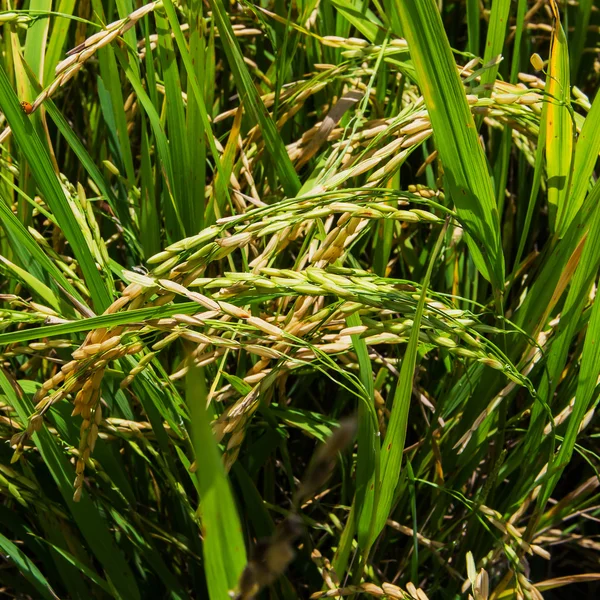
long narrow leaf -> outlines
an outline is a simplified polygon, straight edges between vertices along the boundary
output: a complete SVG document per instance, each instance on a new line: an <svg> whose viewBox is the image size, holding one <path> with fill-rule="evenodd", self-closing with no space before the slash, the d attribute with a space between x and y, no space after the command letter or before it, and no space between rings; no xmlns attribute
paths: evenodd
<svg viewBox="0 0 600 600"><path fill-rule="evenodd" d="M211 0L210 4L226 55L240 94L242 106L252 116L252 120L260 126L265 142L265 148L271 157L286 194L290 197L294 197L300 189L301 184L287 153L285 146L253 83L245 65L242 52L233 30L222 0Z"/></svg>
<svg viewBox="0 0 600 600"><path fill-rule="evenodd" d="M447 221L439 236L428 266L417 306L409 340L401 368L394 396L387 432L381 448L381 460L380 481L381 489L373 534L374 538L381 533L386 522L393 504L395 490L398 484L406 436L410 400L412 395L413 383L419 340L420 326L427 295L427 288L433 271L436 258L441 248L447 225Z"/></svg>
<svg viewBox="0 0 600 600"><path fill-rule="evenodd" d="M373 374L366 343L360 336L355 334L351 338L357 355L360 372L360 378L367 394L366 398L359 400L358 413L358 451L356 471L356 488L355 503L358 516L357 521L358 542L362 550L367 552L373 540L372 535L377 507L379 479L380 446L377 415L375 409ZM359 315L355 313L347 319L349 327L354 327L362 325Z"/></svg>
<svg viewBox="0 0 600 600"><path fill-rule="evenodd" d="M44 146L21 109L3 68L0 65L0 106L12 128L13 134L19 146L29 163L36 182L70 245L82 269L87 285L90 290L95 308L101 313L112 302L106 285L100 275L91 252L72 212L52 166L50 159Z"/></svg>
<svg viewBox="0 0 600 600"><path fill-rule="evenodd" d="M561 24L557 5L555 0L550 1L554 17L554 28L552 36L548 74L546 89L548 96L546 131L546 155L548 182L548 197L549 215L551 228L559 232L565 231L564 227L569 221L572 207L566 204L573 153L573 125L570 110L570 83L569 58L566 37Z"/></svg>
<svg viewBox="0 0 600 600"><path fill-rule="evenodd" d="M586 117L576 144L573 171L571 179L571 187L568 199L568 208L565 212L565 217L561 228L566 231L581 207L585 197L590 187L590 180L600 152L600 95L596 94L590 110Z"/></svg>
<svg viewBox="0 0 600 600"><path fill-rule="evenodd" d="M35 588L42 597L48 600L57 600L58 596L54 592L52 588L44 576L36 566L34 562L28 558L26 554L19 549L19 547L12 542L0 532L0 547L7 559L16 565L20 572Z"/></svg>
<svg viewBox="0 0 600 600"><path fill-rule="evenodd" d="M83 300L79 293L58 268L40 248L38 244L33 240L31 235L23 226L17 218L4 202L0 202L0 221L5 229L10 232L15 244L18 244L21 252L26 251L36 263L39 267L40 266L66 290L77 299L83 303Z"/></svg>
<svg viewBox="0 0 600 600"><path fill-rule="evenodd" d="M474 123L436 4L434 0L394 0L401 20L434 132L435 140L444 168L445 177L452 199L456 206L458 214L468 227L467 240L473 259L482 275L493 283L496 289L500 289L504 279L504 264L500 238L499 223L493 188L482 149L477 136Z"/></svg>
<svg viewBox="0 0 600 600"><path fill-rule="evenodd" d="M511 0L494 0L492 3L489 20L489 24L483 60L484 65L488 65L492 61L501 55L504 42L511 4ZM481 86L488 86L494 82L498 73L499 61L495 60L490 67L485 69L481 77ZM484 90L483 94L490 96L491 90Z"/></svg>
<svg viewBox="0 0 600 600"><path fill-rule="evenodd" d="M190 416L191 438L198 467L196 474L200 491L200 512L202 521L204 554L207 582L211 600L221 600L228 597L230 591L236 587L240 575L246 563L246 553L239 519L228 479L225 473L220 453L211 429L209 416L206 406L207 391L202 370L198 368L191 368L186 379L186 400Z"/></svg>

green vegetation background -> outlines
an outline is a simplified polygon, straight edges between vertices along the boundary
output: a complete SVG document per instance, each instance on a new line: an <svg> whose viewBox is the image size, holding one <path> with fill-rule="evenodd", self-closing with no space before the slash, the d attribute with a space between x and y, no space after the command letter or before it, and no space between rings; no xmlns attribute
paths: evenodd
<svg viewBox="0 0 600 600"><path fill-rule="evenodd" d="M600 310L596 297L600 259L600 187L594 174L600 147L598 7L593 1L428 0L160 1L142 4L127 0L2 2L0 78L0 439L0 588L7 598L286 598L356 597L485 599L595 597L598 576L598 400L600 364Z"/></svg>

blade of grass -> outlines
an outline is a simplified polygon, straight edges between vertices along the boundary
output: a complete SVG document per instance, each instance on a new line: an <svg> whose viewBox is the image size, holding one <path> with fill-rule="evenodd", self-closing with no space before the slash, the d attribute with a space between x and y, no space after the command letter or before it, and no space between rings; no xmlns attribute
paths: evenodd
<svg viewBox="0 0 600 600"><path fill-rule="evenodd" d="M126 324L140 322L145 320L173 315L178 313L191 314L198 311L198 304L193 302L186 302L178 304L161 307L154 307L118 312L113 314L103 315L57 325L50 325L0 334L0 345L20 341L27 341L39 338L78 332L105 327L110 327L120 324Z"/></svg>
<svg viewBox="0 0 600 600"><path fill-rule="evenodd" d="M143 249L143 255L147 258L159 252L161 248L160 223L160 212L157 206L156 198L155 177L155 171L152 164L151 155L151 143L147 128L146 115L142 115L142 120L141 169L141 177L140 181L141 187L140 214L140 228L141 238L140 242Z"/></svg>
<svg viewBox="0 0 600 600"><path fill-rule="evenodd" d="M183 600L189 598L183 589L177 578L166 566L159 551L150 543L146 536L142 535L143 530L142 523L129 520L112 508L110 511L112 517L115 522L138 548L140 554L162 580L169 591L170 597L174 600ZM92 573L85 573L92 577Z"/></svg>
<svg viewBox="0 0 600 600"><path fill-rule="evenodd" d="M184 237L192 235L199 231L201 218L196 194L192 194L192 189L189 184L190 172L190 159L187 140L185 116L182 95L182 89L177 62L175 56L169 23L159 12L153 12L156 23L158 39L158 53L165 89L166 120L173 173L172 187L174 200L184 228Z"/></svg>
<svg viewBox="0 0 600 600"><path fill-rule="evenodd" d="M105 197L112 210L119 218L122 224L127 225L130 221L128 210L123 205L124 203L118 201L112 189L87 149L63 115L57 108L52 100L49 98L44 101L44 108L71 149L79 159L88 174L100 191ZM138 244L137 240L129 234L129 228L124 229L127 242L137 248ZM38 81L32 81L32 84L37 93L43 91Z"/></svg>
<svg viewBox="0 0 600 600"><path fill-rule="evenodd" d="M474 56L479 56L480 38L480 4L479 0L466 0L467 19L468 41L468 51Z"/></svg>
<svg viewBox="0 0 600 600"><path fill-rule="evenodd" d="M596 94L590 110L586 117L576 144L573 170L568 203L570 208L565 213L563 228L565 232L581 208L585 197L590 187L590 182L600 151L600 95Z"/></svg>
<svg viewBox="0 0 600 600"><path fill-rule="evenodd" d="M410 461L407 461L406 465L408 478L408 487L412 520L413 540L413 551L411 557L411 581L418 581L419 550L418 539L418 528L417 513L416 498L415 483L416 485L415 476Z"/></svg>
<svg viewBox="0 0 600 600"><path fill-rule="evenodd" d="M49 27L49 18L42 18L33 22L27 31L23 53L24 63L19 63L25 73L29 71L33 72L38 80L42 79L44 73L45 55L45 49ZM52 10L52 2L47 0L31 0L28 9L35 13L44 13ZM41 112L34 115L31 121L42 141L46 144L45 133L45 123ZM21 177L26 178L28 182L22 181L24 187L28 192L33 190L32 183L29 177L29 165L25 165ZM25 82L26 94L22 97L26 99L35 97L35 93L30 82ZM51 160L54 160L54 155L50 154ZM56 164L54 168L58 171ZM49 149L51 154L53 149Z"/></svg>
<svg viewBox="0 0 600 600"><path fill-rule="evenodd" d="M355 5L347 0L331 0L331 4L335 6L339 14L353 26L373 44L380 44L383 40L385 36L385 31L380 21L372 11L368 7L365 11L357 9ZM343 35L339 31L335 35Z"/></svg>
<svg viewBox="0 0 600 600"><path fill-rule="evenodd" d="M74 556L60 547L42 538L38 538L47 544L57 553L76 569L79 574L82 574L107 593L111 594L111 588L102 578L98 576L96 572L88 567Z"/></svg>
<svg viewBox="0 0 600 600"><path fill-rule="evenodd" d="M229 597L229 592L236 587L240 575L246 563L246 553L239 519L229 482L224 470L221 456L210 426L210 417L206 407L207 393L203 370L197 367L191 367L186 378L186 401L190 415L190 434L197 464L202 466L195 471L200 489L200 503L199 510L202 521L204 556L208 589L211 600L222 600Z"/></svg>
<svg viewBox="0 0 600 600"><path fill-rule="evenodd" d="M492 184L484 154L478 139L474 123L437 7L434 0L394 0L403 28L431 121L437 147L444 167L445 179L459 215L468 228L466 239L474 261L482 275L489 280L498 292L502 287L504 279L504 264L500 240L499 221Z"/></svg>
<svg viewBox="0 0 600 600"><path fill-rule="evenodd" d="M549 470L552 474L543 487L540 496L538 506L543 508L549 499L571 458L583 420L594 399L594 393L597 389L597 379L600 372L600 302L596 301L592 306L592 311L585 338L573 410L569 418L567 430L555 461ZM588 244L594 244L596 257L600 256L600 248L596 240L589 240Z"/></svg>
<svg viewBox="0 0 600 600"><path fill-rule="evenodd" d="M40 80L43 78L45 61L45 50L49 27L49 19L44 18L36 20L28 29L25 42L24 55L24 59L28 65ZM29 4L29 10L38 13L50 12L52 8L52 0L32 0Z"/></svg>
<svg viewBox="0 0 600 600"><path fill-rule="evenodd" d="M136 180L130 141L127 126L127 121L124 109L124 102L120 77L117 67L117 61L115 57L115 49L110 45L106 45L98 51L98 58L102 78L110 95L112 107L112 113L116 126L116 137L119 143L120 157L128 181L132 182ZM101 0L92 0L94 11L99 19L106 23L103 5Z"/></svg>
<svg viewBox="0 0 600 600"><path fill-rule="evenodd" d="M145 369L134 381L137 387L136 392L142 400L142 404L151 421L157 437L162 445L162 450L168 453L168 437L163 424L163 420L167 423L172 431L181 438L185 437L180 423L186 412L181 406L181 402L173 398L170 389L159 390L159 381L168 379L168 375L159 372L159 377L150 371ZM131 357L125 357L125 363L129 371L137 365L137 361ZM160 366L159 361L154 361L152 366Z"/></svg>
<svg viewBox="0 0 600 600"><path fill-rule="evenodd" d="M39 593L42 598L49 600L58 600L58 597L44 576L36 566L19 547L12 542L0 532L0 548L3 552L10 562L14 563L21 573L35 588Z"/></svg>
<svg viewBox="0 0 600 600"><path fill-rule="evenodd" d="M127 18L135 9L133 0L115 0L114 4L115 3L117 10L118 15L120 19ZM135 29L131 28L124 32L123 38L127 44L131 47L135 47L138 41L136 36Z"/></svg>
<svg viewBox="0 0 600 600"><path fill-rule="evenodd" d="M521 53L522 47L523 33L525 25L525 18L527 7L527 0L518 0L516 20L515 37L514 37L510 79L511 83L516 83L518 80L518 75L520 68Z"/></svg>
<svg viewBox="0 0 600 600"><path fill-rule="evenodd" d="M587 197L581 209L576 215L565 235L553 245L540 269L540 273L535 280L530 291L516 313L513 319L514 323L530 335L535 338L545 323L545 318L560 299L561 293L569 283L574 272L566 269L581 243L582 237L587 231L597 209L597 205L600 200L600 184L597 182L592 191ZM515 344L511 351L511 356L520 353L523 348L522 344Z"/></svg>
<svg viewBox="0 0 600 600"><path fill-rule="evenodd" d="M549 218L551 230L564 234L571 211L566 202L573 155L573 126L570 108L570 79L568 50L566 37L561 24L558 8L555 0L551 0L550 5L553 12L554 22L546 87L547 96L546 151L548 198Z"/></svg>
<svg viewBox="0 0 600 600"><path fill-rule="evenodd" d="M352 343L358 359L360 379L367 396L358 401L358 450L356 470L356 485L355 504L357 508L357 523L358 543L366 556L373 542L374 519L376 515L379 491L380 452L379 427L375 405L373 374L367 346L365 340L358 335L351 335ZM362 326L362 322L358 313L354 313L347 318L348 327Z"/></svg>
<svg viewBox="0 0 600 600"><path fill-rule="evenodd" d="M437 257L440 251L448 223L447 218L431 256L414 317L410 337L402 363L392 405L391 413L385 438L382 445L381 456L381 489L373 534L374 538L381 533L390 514L399 478L406 436L409 409L413 386L419 340L421 321L427 295L427 290Z"/></svg>
<svg viewBox="0 0 600 600"><path fill-rule="evenodd" d="M48 551L45 541L60 547L70 547L75 552L80 552L85 555L82 551L81 544L72 527L67 526L64 520L61 520L54 514L39 505L28 509L34 514L39 517L39 521L41 537L37 537L31 527L12 510L5 506L0 509L0 521L4 524L6 535L10 529L10 538L26 541L22 548L27 548L30 554L35 556L38 565L54 582L56 573L60 573L60 580L71 597L86 597L89 593L88 587L80 580L78 571L66 562L58 553L53 550ZM24 474L31 480L35 479L29 469L24 469ZM43 487L43 494L48 488Z"/></svg>
<svg viewBox="0 0 600 600"><path fill-rule="evenodd" d="M24 269L13 263L6 258L0 255L0 267L12 274L12 278L21 282L35 295L51 308L60 313L61 309L60 301L53 291L41 281Z"/></svg>
<svg viewBox="0 0 600 600"><path fill-rule="evenodd" d="M168 199L163 204L163 210L167 211L166 204L172 207L175 220L170 230L167 230L167 240L170 242L181 237L185 229L174 198L174 189L173 185L174 175L168 139L161 124L160 117L151 99L145 90L142 82L137 72L126 58L119 53L117 56L121 65L134 89L142 107L145 111L150 123L153 132L161 170L167 188L164 195Z"/></svg>
<svg viewBox="0 0 600 600"><path fill-rule="evenodd" d="M493 0L489 18L489 23L483 60L483 65L488 65L495 59L502 54L510 12L511 0ZM500 62L496 60L490 67L485 69L481 77L481 84L484 88L482 95L488 97L491 95L491 85L495 81L499 68Z"/></svg>
<svg viewBox="0 0 600 600"><path fill-rule="evenodd" d="M196 100L196 94L191 92L188 96L187 113L187 138L189 147L191 178L190 185L191 189L204 190L206 183L207 134L212 135L211 129L205 130L206 107L199 104ZM205 64L207 59L206 43L204 34L202 2L194 2L189 5L189 21L190 25L189 42L189 54L195 69L196 78L191 86L195 88L199 81L204 81L206 76ZM205 195L197 194L199 220L198 225L198 231L204 227ZM167 13L171 22L169 11L167 7ZM199 88L197 93L202 94ZM177 40L178 47L180 47L179 41ZM184 64L187 71L187 63Z"/></svg>
<svg viewBox="0 0 600 600"><path fill-rule="evenodd" d="M40 248L31 235L4 202L0 202L0 221L10 239L10 242L16 255L19 256L23 266L32 272L39 279L43 279L38 275L38 271L45 270L49 276L55 279L63 288L80 301L83 302L83 299L75 288L67 279L62 271L48 257Z"/></svg>
<svg viewBox="0 0 600 600"><path fill-rule="evenodd" d="M537 202L537 199L544 172L544 161L546 133L546 113L548 109L548 105L546 102L543 106L539 132L538 143L536 150L535 164L531 189L524 223L520 235L519 244L515 258L513 271L517 273L530 231L531 224Z"/></svg>
<svg viewBox="0 0 600 600"><path fill-rule="evenodd" d="M191 87L195 104L198 110L197 114L200 118L204 135L202 139L207 141L214 161L217 172L221 172L221 158L215 142L206 106L211 106L210 100L212 92L203 92L201 88L192 57L188 49L171 0L165 0L164 7L180 53L185 66L188 82ZM224 177L218 177L215 185L214 194L219 200L219 205L229 199L229 179ZM207 214L204 218L216 219L215 214ZM200 211L203 212L204 197L202 196ZM211 45L215 43L211 35ZM205 225L213 224L209 220ZM203 215L198 218L202 221ZM207 71L205 67L205 76Z"/></svg>
<svg viewBox="0 0 600 600"><path fill-rule="evenodd" d="M583 250L575 271L561 314L561 319L552 345L547 358L547 375L543 378L538 390L539 401L535 403L531 413L530 424L526 438L525 449L526 463L530 464L539 459L535 450L539 447L543 432L546 412L543 407L544 402L550 404L566 364L573 338L577 331L579 320L589 296L589 291L597 275L600 264L600 209L596 209L593 215ZM576 397L579 411L581 401L586 409L592 391L585 401ZM564 451L560 459L570 458L573 445L568 453ZM574 444L577 430L574 431L568 442ZM579 379L580 384L584 379L582 372ZM572 414L569 422L571 425L574 414ZM542 505L548 500L541 498ZM554 486L558 479L552 478ZM538 473L533 469L529 469L534 474Z"/></svg>
<svg viewBox="0 0 600 600"><path fill-rule="evenodd" d="M300 181L288 155L284 144L277 130L258 93L245 64L239 43L233 31L229 17L221 0L209 0L215 22L221 38L221 42L238 89L242 105L251 117L253 122L259 124L265 143L265 148L272 160L274 168L278 175L286 195L290 197L296 196L301 186Z"/></svg>
<svg viewBox="0 0 600 600"><path fill-rule="evenodd" d="M102 312L112 302L106 284L102 279L91 252L86 243L80 228L69 206L63 190L57 178L44 145L25 116L11 87L5 72L0 65L0 106L10 125L15 139L29 163L36 182L78 260L97 312Z"/></svg>
<svg viewBox="0 0 600 600"><path fill-rule="evenodd" d="M226 187L232 174L238 145L242 121L242 111L240 106L236 112L222 157L220 169L217 175L217 180L215 185L215 189ZM212 224L219 216L224 214L228 198L222 195L215 194L210 200L206 208L205 222Z"/></svg>

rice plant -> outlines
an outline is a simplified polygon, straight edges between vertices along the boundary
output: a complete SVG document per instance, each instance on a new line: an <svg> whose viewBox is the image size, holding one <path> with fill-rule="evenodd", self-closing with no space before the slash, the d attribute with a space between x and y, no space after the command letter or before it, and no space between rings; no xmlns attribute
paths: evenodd
<svg viewBox="0 0 600 600"><path fill-rule="evenodd" d="M34 0L2 4L0 78L0 517L0 590L8 598L203 598L219 600L319 598L476 599L595 597L598 591L598 425L595 412L600 395L600 309L596 298L600 260L600 185L595 177L600 145L598 5L590 0L345 0L247 1Z"/></svg>

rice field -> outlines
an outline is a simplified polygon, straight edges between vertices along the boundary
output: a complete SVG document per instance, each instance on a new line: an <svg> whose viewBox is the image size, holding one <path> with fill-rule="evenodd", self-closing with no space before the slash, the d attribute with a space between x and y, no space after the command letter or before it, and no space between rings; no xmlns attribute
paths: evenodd
<svg viewBox="0 0 600 600"><path fill-rule="evenodd" d="M599 6L591 0L350 0L133 2L128 0L2 2L0 50L0 596L23 599L282 599L357 598L472 600L594 598L599 592L599 498L600 305L596 300L600 262L600 101Z"/></svg>

